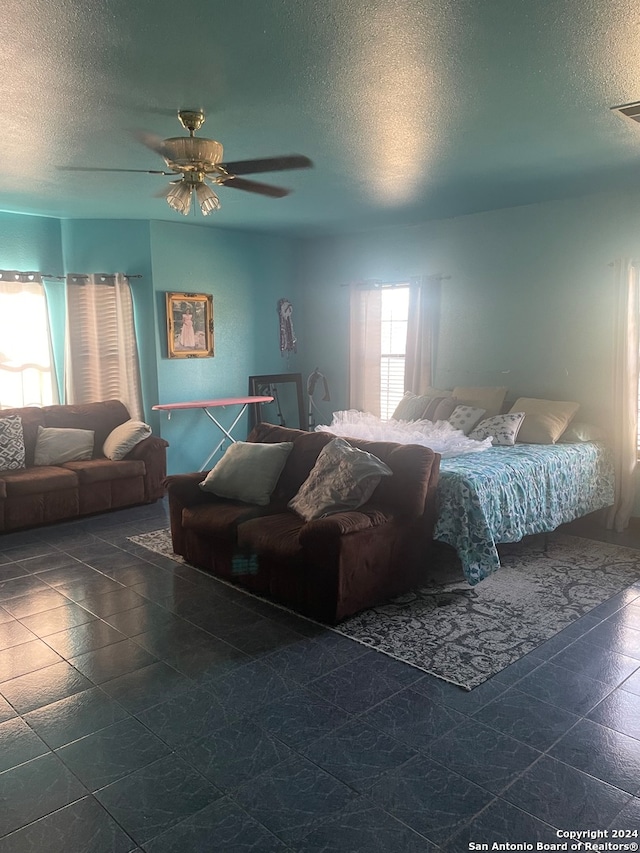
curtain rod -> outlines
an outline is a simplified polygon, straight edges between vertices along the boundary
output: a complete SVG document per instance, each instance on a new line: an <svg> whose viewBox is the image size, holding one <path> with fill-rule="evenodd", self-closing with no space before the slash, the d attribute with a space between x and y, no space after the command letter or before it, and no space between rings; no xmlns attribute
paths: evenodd
<svg viewBox="0 0 640 853"><path fill-rule="evenodd" d="M0 270L0 278L6 273L22 276L38 276L43 279L62 281L66 280L67 276L62 276L34 271L4 270ZM127 280L132 279L140 279L144 277L140 274L133 274L131 275L123 275ZM90 276L86 274L71 274L71 277L76 278L87 278ZM114 274L97 273L96 276L102 276L106 278L113 277Z"/></svg>
<svg viewBox="0 0 640 853"><path fill-rule="evenodd" d="M86 279L90 277L89 274L68 274L68 276L50 276L45 274L41 274L43 278L49 278L57 280L66 280L68 277L76 279ZM143 278L143 274L132 274L130 275L122 274L127 280L134 279L139 279ZM95 277L112 278L117 274L98 273L94 273Z"/></svg>

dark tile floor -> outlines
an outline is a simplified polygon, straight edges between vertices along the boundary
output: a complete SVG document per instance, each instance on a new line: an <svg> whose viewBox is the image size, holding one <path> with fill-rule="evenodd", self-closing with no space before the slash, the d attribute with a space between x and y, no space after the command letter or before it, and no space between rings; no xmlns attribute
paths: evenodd
<svg viewBox="0 0 640 853"><path fill-rule="evenodd" d="M0 853L71 853L297 851L308 853L386 853L469 850L470 843L559 841L556 830L640 829L640 582L599 607L541 647L469 693L219 583L193 569L132 545L127 536L166 526L166 508L161 504L0 538ZM638 529L622 536L602 534L604 539L640 548ZM583 523L574 530L597 539L598 529Z"/></svg>

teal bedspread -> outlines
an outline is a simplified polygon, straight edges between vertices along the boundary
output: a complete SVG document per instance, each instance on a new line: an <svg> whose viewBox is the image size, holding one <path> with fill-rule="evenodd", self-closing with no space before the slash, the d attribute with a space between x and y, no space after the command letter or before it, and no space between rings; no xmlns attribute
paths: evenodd
<svg viewBox="0 0 640 853"><path fill-rule="evenodd" d="M513 447L494 447L482 452L442 460L438 493L439 509L434 538L453 546L459 555L464 573L469 583L474 585L498 569L500 562L496 544L520 541L526 535L552 531L560 525L613 503L614 476L611 454L599 441L582 443L550 445L520 444Z"/></svg>

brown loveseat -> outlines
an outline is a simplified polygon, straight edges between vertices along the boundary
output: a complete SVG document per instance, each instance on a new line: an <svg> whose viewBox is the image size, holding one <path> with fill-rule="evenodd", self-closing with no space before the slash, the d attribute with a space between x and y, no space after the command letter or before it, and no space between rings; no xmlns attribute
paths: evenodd
<svg viewBox="0 0 640 853"><path fill-rule="evenodd" d="M139 443L120 461L107 460L102 452L104 441L114 428L128 420L130 416L124 404L116 400L79 405L58 405L0 410L0 418L17 414L21 419L24 438L26 468L0 471L0 533L73 518L122 507L153 502L164 495L163 481L166 475L166 441L152 435ZM39 426L91 430L95 432L92 459L62 463L57 465L34 465L35 448Z"/></svg>
<svg viewBox="0 0 640 853"><path fill-rule="evenodd" d="M369 501L358 509L306 522L287 508L287 502L294 496L311 471L322 448L334 437L324 432L311 433L261 423L252 430L248 442L293 442L293 447L268 506L254 506L204 493L198 485L206 475L201 472L167 477L173 549L190 563L304 614L330 624L418 585L428 573L428 556L435 519L435 497L440 458L434 451L420 446L349 439L351 445L374 454L391 468L393 476L383 477Z"/></svg>

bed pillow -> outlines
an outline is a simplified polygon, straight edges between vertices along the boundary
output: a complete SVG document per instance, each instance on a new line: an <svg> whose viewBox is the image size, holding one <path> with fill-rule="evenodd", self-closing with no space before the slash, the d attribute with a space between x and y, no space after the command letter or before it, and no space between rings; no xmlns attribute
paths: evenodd
<svg viewBox="0 0 640 853"><path fill-rule="evenodd" d="M486 387L468 387L458 386L453 389L452 395L459 399L461 403L470 406L484 409L486 417L491 417L501 413L508 388L506 386Z"/></svg>
<svg viewBox="0 0 640 853"><path fill-rule="evenodd" d="M25 467L25 449L23 428L21 416L16 415L8 415L0 419L0 470L13 470L20 469Z"/></svg>
<svg viewBox="0 0 640 853"><path fill-rule="evenodd" d="M456 429L461 430L467 436L479 421L483 418L486 413L484 409L458 404L448 419L449 423Z"/></svg>
<svg viewBox="0 0 640 853"><path fill-rule="evenodd" d="M93 457L95 431L71 428L46 428L39 425L36 443L34 461L34 466L44 466L61 464L66 462L88 460Z"/></svg>
<svg viewBox="0 0 640 853"><path fill-rule="evenodd" d="M432 398L425 395L417 395L411 392L405 392L405 393L392 415L392 419L396 420L409 421L424 419L424 413Z"/></svg>
<svg viewBox="0 0 640 853"><path fill-rule="evenodd" d="M296 494L288 503L288 507L304 519L308 521L336 513L355 509L363 505L371 496L383 476L389 476L393 473L388 466L375 456L365 451L352 447L345 439L337 438L329 442L321 451L311 472Z"/></svg>
<svg viewBox="0 0 640 853"><path fill-rule="evenodd" d="M513 446L520 430L525 418L524 412L513 412L505 414L498 415L482 420L469 435L469 438L481 441L487 438L491 437L493 446Z"/></svg>
<svg viewBox="0 0 640 853"><path fill-rule="evenodd" d="M560 401L554 401L532 398L519 398L510 410L512 412L525 412L525 419L518 436L518 442L544 444L555 444L567 427L579 408L579 404L574 402Z"/></svg>
<svg viewBox="0 0 640 853"><path fill-rule="evenodd" d="M447 396L445 397L438 397L432 398L423 415L423 419L435 422L441 420L448 420L460 402L454 396Z"/></svg>
<svg viewBox="0 0 640 853"><path fill-rule="evenodd" d="M263 506L268 504L289 455L293 447L293 442L267 443L258 443L237 441L229 446L222 457L199 485L202 490L221 497Z"/></svg>
<svg viewBox="0 0 640 853"><path fill-rule="evenodd" d="M147 438L152 434L152 430L149 425L141 421L130 419L113 429L111 433L107 436L102 449L104 456L111 460L116 461L122 460L138 443Z"/></svg>
<svg viewBox="0 0 640 853"><path fill-rule="evenodd" d="M570 443L592 441L604 441L608 438L605 430L598 426L591 424L579 422L572 422L557 441L561 443Z"/></svg>

